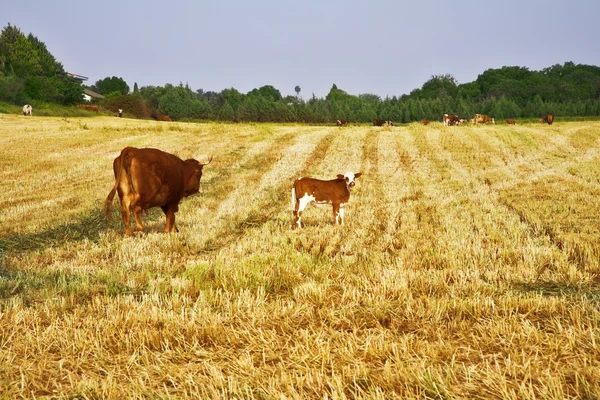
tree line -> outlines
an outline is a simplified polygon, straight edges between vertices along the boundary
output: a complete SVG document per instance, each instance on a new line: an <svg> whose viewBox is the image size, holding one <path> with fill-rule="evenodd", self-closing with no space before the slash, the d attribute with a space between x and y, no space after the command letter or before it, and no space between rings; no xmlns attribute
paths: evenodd
<svg viewBox="0 0 600 400"><path fill-rule="evenodd" d="M102 108L115 112L122 108L127 114L141 118L150 118L165 115L174 120L207 120L249 122L281 122L334 123L338 118L354 122L369 122L376 118L404 123L423 119L440 120L443 113L452 113L468 119L475 113L487 114L496 118L534 118L550 112L560 116L595 117L600 115L600 67L566 62L535 72L525 67L509 66L484 71L475 81L461 84L451 75L434 75L419 88L407 94L382 98L377 95L368 93L352 95L333 84L325 98L312 96L307 99L300 98L301 86L294 87L297 96L283 96L277 88L266 85L244 94L232 87L218 92L191 89L187 84L138 87L136 82L132 90L123 79L115 76L99 80L88 88L106 97L97 101ZM65 71L63 66L50 54L44 43L31 34L26 36L17 28L9 24L0 35L0 101L21 105L27 103L44 102L68 105L80 103L83 97L83 85Z"/></svg>

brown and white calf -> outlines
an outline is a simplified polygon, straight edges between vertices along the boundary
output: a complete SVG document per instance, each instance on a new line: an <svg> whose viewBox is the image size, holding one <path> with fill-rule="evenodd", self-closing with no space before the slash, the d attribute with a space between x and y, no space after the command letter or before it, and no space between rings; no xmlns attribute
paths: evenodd
<svg viewBox="0 0 600 400"><path fill-rule="evenodd" d="M458 125L461 123L461 119L457 115L451 114L444 114L442 117L444 125L445 126L453 126Z"/></svg>
<svg viewBox="0 0 600 400"><path fill-rule="evenodd" d="M296 180L293 185L292 190L292 204L294 221L292 229L302 227L301 220L302 212L307 205L313 202L317 205L331 204L333 207L333 212L336 224L344 225L344 206L349 202L351 188L355 187L355 179L363 174L359 173L346 172L344 175L338 174L337 179L325 181L309 177L303 177Z"/></svg>

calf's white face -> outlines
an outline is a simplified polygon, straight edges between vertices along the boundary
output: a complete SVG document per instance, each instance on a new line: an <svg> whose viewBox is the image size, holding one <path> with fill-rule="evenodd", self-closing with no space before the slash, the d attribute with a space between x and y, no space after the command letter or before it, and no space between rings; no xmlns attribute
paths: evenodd
<svg viewBox="0 0 600 400"><path fill-rule="evenodd" d="M344 175L339 174L336 176L340 179L344 179L348 187L351 188L355 186L355 178L358 178L363 173L359 173L355 174L349 171L344 174Z"/></svg>

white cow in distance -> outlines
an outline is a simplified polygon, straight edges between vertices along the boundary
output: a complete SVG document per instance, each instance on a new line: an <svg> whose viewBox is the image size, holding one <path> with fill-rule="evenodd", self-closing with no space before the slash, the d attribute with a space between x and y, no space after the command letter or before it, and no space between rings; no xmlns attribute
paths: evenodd
<svg viewBox="0 0 600 400"><path fill-rule="evenodd" d="M32 116L32 106L29 104L27 104L23 106L23 115L25 116L30 115L28 116Z"/></svg>

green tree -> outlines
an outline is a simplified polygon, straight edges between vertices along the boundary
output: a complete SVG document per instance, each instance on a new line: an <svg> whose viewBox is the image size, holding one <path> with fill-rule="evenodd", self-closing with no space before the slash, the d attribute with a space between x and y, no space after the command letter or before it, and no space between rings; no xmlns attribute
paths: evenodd
<svg viewBox="0 0 600 400"><path fill-rule="evenodd" d="M490 113L492 117L499 119L510 118L515 118L520 117L521 113L520 107L513 101L503 95L499 100L494 101L491 107Z"/></svg>
<svg viewBox="0 0 600 400"><path fill-rule="evenodd" d="M537 117L543 115L547 113L546 107L540 95L538 94L533 97L533 100L528 101L523 111L523 116L528 117Z"/></svg>
<svg viewBox="0 0 600 400"><path fill-rule="evenodd" d="M236 115L234 110L230 103L226 100L223 106L219 111L219 116L220 120L225 121L234 121Z"/></svg>
<svg viewBox="0 0 600 400"><path fill-rule="evenodd" d="M281 101L282 97L280 91L270 85L266 85L256 89L254 89L248 93L248 96L260 96L267 100L272 102Z"/></svg>
<svg viewBox="0 0 600 400"><path fill-rule="evenodd" d="M5 93L10 93L16 88L23 92L15 96L9 95L15 101L27 101L38 100L66 104L72 104L82 100L83 90L80 83L66 73L62 65L51 54L44 43L31 34L26 37L19 29L9 24L0 34L0 72L5 76L15 76L20 79L13 79L5 80ZM23 86L19 87L8 83L23 82Z"/></svg>
<svg viewBox="0 0 600 400"><path fill-rule="evenodd" d="M112 76L114 77L109 77L96 81L94 85L91 86L91 90L104 95L108 95L110 93L117 92L123 95L128 94L130 89L126 82L120 77Z"/></svg>
<svg viewBox="0 0 600 400"><path fill-rule="evenodd" d="M442 75L433 75L429 80L424 83L417 96L411 96L413 97L430 99L437 98L443 99L449 97L455 97L458 90L456 79L450 74L444 74Z"/></svg>
<svg viewBox="0 0 600 400"><path fill-rule="evenodd" d="M251 97L246 97L238 107L236 117L238 121L243 122L253 122L258 120L258 115L256 109L255 100Z"/></svg>
<svg viewBox="0 0 600 400"><path fill-rule="evenodd" d="M169 115L172 119L176 120L184 118L191 118L193 114L192 101L194 99L192 91L187 86L179 85L180 86L166 85L166 93L160 97L157 110L159 114L164 114Z"/></svg>
<svg viewBox="0 0 600 400"><path fill-rule="evenodd" d="M234 88L224 89L221 93L224 99L224 104L229 102L229 104L235 112L244 99L245 95L240 92Z"/></svg>

